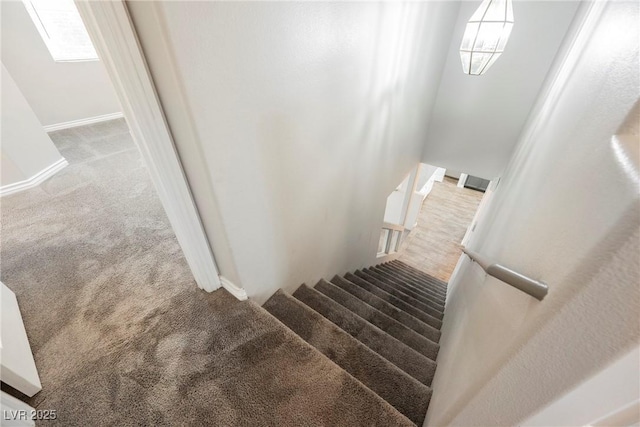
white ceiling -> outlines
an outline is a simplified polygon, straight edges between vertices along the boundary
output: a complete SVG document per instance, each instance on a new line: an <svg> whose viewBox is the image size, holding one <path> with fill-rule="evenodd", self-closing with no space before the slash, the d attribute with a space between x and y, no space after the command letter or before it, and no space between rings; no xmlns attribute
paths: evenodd
<svg viewBox="0 0 640 427"><path fill-rule="evenodd" d="M514 1L515 25L505 52L483 76L470 76L463 73L458 51L466 23L481 1L462 1L460 8L432 117L422 160L430 164L448 168L489 179L499 176L506 165L525 122L536 100L551 65L579 6L580 1Z"/></svg>

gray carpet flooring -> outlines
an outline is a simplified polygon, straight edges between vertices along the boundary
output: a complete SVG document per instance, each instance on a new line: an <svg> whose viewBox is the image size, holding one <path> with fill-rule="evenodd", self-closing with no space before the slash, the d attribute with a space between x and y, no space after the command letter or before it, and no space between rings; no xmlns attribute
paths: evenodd
<svg viewBox="0 0 640 427"><path fill-rule="evenodd" d="M252 301L239 302L223 290L208 294L197 289L124 121L120 120L56 132L50 136L71 165L36 188L0 200L2 281L16 293L44 390L26 401L38 409L56 409L58 420L41 423L69 426L137 425L250 426L408 426L422 418L431 392L429 386L435 365L424 348L418 351L391 336L382 341L401 346L388 354L363 338L389 335L377 328L345 332L296 300L297 307L326 335L318 336L314 330L305 335L289 318L290 329ZM434 331L405 317L403 334L424 336ZM345 352L332 354L332 342L342 342ZM310 288L313 298L337 302ZM387 300L377 295L381 302L397 308L390 294ZM293 303L279 292L274 298ZM3 384L2 389L20 395ZM353 335L364 341L353 342Z"/></svg>
<svg viewBox="0 0 640 427"><path fill-rule="evenodd" d="M418 426L422 426L432 393L430 386L435 372L441 323L446 297L446 283L418 271L399 261L394 261L341 277L336 275L330 282L321 279L313 289L303 284L290 296L279 290L262 306L298 335L381 397Z"/></svg>

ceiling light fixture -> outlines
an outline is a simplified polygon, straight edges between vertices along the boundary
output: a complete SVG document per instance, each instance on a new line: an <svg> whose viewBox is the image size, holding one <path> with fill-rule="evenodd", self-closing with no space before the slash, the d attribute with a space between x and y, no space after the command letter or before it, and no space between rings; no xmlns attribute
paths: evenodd
<svg viewBox="0 0 640 427"><path fill-rule="evenodd" d="M512 0L484 0L480 6L471 17L466 26L460 49L463 71L470 75L482 75L489 69L503 52L512 30L514 21Z"/></svg>

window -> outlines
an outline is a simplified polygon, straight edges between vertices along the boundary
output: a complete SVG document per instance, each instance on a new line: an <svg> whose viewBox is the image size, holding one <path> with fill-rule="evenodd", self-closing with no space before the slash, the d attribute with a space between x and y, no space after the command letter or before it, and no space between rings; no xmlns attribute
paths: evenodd
<svg viewBox="0 0 640 427"><path fill-rule="evenodd" d="M73 0L22 0L26 8L55 62L56 61L81 61L98 60L97 54L93 46Z"/></svg>

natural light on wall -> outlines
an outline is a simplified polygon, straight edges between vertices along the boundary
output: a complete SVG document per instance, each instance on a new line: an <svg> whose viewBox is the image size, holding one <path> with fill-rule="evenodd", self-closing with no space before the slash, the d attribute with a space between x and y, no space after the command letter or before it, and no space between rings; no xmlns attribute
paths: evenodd
<svg viewBox="0 0 640 427"><path fill-rule="evenodd" d="M460 49L463 71L470 75L482 75L489 69L503 52L512 30L514 21L512 0L484 0L467 23Z"/></svg>
<svg viewBox="0 0 640 427"><path fill-rule="evenodd" d="M55 61L82 61L97 60L98 57L78 12L73 0L22 0L26 8L52 56Z"/></svg>

